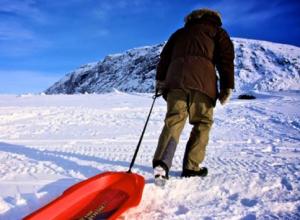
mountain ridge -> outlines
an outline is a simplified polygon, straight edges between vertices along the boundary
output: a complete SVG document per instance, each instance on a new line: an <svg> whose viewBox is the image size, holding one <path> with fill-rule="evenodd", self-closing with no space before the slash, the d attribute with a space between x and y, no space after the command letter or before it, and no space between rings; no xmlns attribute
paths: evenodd
<svg viewBox="0 0 300 220"><path fill-rule="evenodd" d="M145 93L154 91L154 83L156 70L156 66L159 60L159 56L164 44L162 43L151 46L146 46L130 49L122 53L108 55L98 62L91 63L84 65L69 73L45 91L46 94L66 94L89 93L104 93L116 90L127 92L138 92ZM239 92L260 91L300 90L300 48L295 46L265 41L239 38L232 38L235 50L235 82L236 86L235 91Z"/></svg>

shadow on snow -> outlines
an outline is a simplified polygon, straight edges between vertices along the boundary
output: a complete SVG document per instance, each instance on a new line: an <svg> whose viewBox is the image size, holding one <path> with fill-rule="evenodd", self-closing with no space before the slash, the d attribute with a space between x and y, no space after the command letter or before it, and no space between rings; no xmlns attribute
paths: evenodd
<svg viewBox="0 0 300 220"><path fill-rule="evenodd" d="M68 174L68 171L79 172L88 178L103 172L106 171L87 165L81 165L67 158L67 157L76 158L82 160L115 166L121 166L125 169L119 171L127 171L129 166L130 162L120 161L113 161L93 156L82 155L80 154L45 150L41 150L21 145L11 144L0 142L0 151L5 152L22 155L37 161L48 161L64 169ZM20 195L21 199L26 201L19 205L16 198L9 196L2 199L11 207L8 211L0 215L0 219L19 219L46 204L61 194L69 187L82 180L82 179L74 178L71 174L69 178L63 178L45 185L36 192L30 193L25 193ZM136 164L134 167L146 172L153 172L151 167ZM21 180L19 185L23 185Z"/></svg>

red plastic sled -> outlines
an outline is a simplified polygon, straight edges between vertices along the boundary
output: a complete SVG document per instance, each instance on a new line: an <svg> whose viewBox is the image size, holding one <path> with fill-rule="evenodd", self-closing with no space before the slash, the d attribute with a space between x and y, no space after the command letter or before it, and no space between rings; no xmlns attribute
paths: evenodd
<svg viewBox="0 0 300 220"><path fill-rule="evenodd" d="M74 185L66 190L62 195L43 207L24 218L24 220L59 220L78 219L82 220L93 219L108 219L110 220L115 219L120 216L123 212L132 207L136 206L140 203L145 183L145 181L143 177L137 174L125 172L106 172L101 174L100 174Z"/></svg>

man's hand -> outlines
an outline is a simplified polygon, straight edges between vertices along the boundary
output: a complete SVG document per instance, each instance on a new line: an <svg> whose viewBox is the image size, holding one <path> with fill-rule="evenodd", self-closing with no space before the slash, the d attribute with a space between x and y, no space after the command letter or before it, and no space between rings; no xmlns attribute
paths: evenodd
<svg viewBox="0 0 300 220"><path fill-rule="evenodd" d="M164 81L157 80L156 83L156 94L161 95L162 95L165 89L166 85Z"/></svg>
<svg viewBox="0 0 300 220"><path fill-rule="evenodd" d="M222 89L220 92L219 96L219 100L222 105L226 104L229 100L232 93L232 89L228 88L226 89Z"/></svg>

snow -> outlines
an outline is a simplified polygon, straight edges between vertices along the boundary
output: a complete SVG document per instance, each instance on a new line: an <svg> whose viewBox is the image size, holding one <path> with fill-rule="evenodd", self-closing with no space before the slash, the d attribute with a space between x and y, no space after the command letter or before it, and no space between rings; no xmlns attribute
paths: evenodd
<svg viewBox="0 0 300 220"><path fill-rule="evenodd" d="M235 95L226 107L218 105L215 109L215 118L204 164L210 170L207 178L180 178L182 157L191 126L187 125L182 134L174 159L170 175L170 179L164 189L155 186L152 171L151 162L162 126L167 105L161 98L157 100L133 171L145 176L146 182L142 200L139 206L124 213L123 218L130 219L152 219L156 220L167 219L245 219L300 219L300 151L299 146L300 134L300 91L285 91L281 92L263 92L255 93L257 100L238 100ZM105 171L127 171L152 101L151 94L128 94L117 91L108 94L72 95L0 95L0 219L20 219L58 196L68 187L77 182Z"/></svg>

